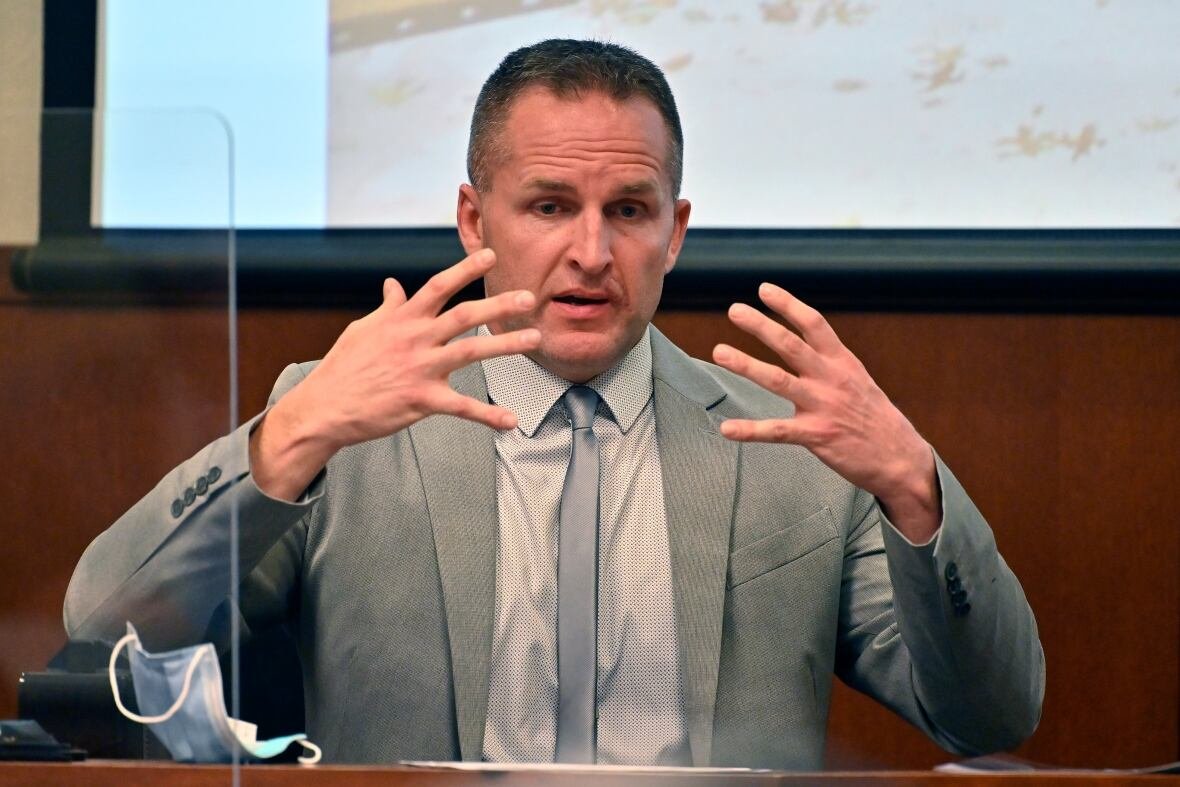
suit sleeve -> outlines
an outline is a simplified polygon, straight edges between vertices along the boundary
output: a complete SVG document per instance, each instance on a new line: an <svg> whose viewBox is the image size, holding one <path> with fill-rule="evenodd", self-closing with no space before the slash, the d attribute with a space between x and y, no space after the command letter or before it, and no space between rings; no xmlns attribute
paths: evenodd
<svg viewBox="0 0 1180 787"><path fill-rule="evenodd" d="M284 619L300 576L306 518L320 497L318 480L298 502L290 503L269 497L258 488L249 473L249 436L266 411L226 436L219 438L165 476L151 491L89 545L71 577L64 604L64 623L70 639L118 639L129 620L136 626L149 649L170 648L206 639L216 612L230 615L239 624L263 626ZM235 516L238 522L238 542L241 577L238 606L229 604L231 537ZM270 405L303 378L302 369L293 364L281 375L271 395Z"/></svg>
<svg viewBox="0 0 1180 787"><path fill-rule="evenodd" d="M966 755L1012 749L1032 734L1039 721L1045 681L1044 659L1034 617L1018 581L999 554L990 528L949 469L935 456L943 503L943 525L932 543L915 547L894 529L870 497L863 520L850 533L846 549L837 672L844 681L881 701L923 730L943 748Z"/></svg>

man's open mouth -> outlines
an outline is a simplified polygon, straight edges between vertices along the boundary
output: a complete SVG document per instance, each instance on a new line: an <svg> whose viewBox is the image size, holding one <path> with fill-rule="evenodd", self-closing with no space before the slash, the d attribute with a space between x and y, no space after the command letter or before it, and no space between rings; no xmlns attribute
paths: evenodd
<svg viewBox="0 0 1180 787"><path fill-rule="evenodd" d="M607 302L607 298L589 298L570 295L560 296L553 299L558 302L574 305L585 305L602 304Z"/></svg>

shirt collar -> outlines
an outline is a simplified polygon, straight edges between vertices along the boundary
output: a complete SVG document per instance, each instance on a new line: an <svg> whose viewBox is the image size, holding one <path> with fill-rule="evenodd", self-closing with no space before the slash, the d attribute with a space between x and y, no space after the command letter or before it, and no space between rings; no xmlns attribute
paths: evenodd
<svg viewBox="0 0 1180 787"><path fill-rule="evenodd" d="M481 361L491 401L516 413L520 431L529 438L533 436L556 402L572 384L568 381L554 374L524 355L514 354ZM652 396L652 350L649 330L645 330L636 345L614 366L585 383L599 394L624 433L630 429ZM486 326L479 326L478 335L491 335Z"/></svg>

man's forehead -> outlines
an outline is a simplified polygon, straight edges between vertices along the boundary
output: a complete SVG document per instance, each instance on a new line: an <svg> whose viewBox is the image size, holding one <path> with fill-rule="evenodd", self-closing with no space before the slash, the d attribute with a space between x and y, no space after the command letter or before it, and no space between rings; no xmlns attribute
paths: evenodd
<svg viewBox="0 0 1180 787"><path fill-rule="evenodd" d="M650 154L662 175L667 176L671 147L671 136L663 117L653 100L639 94L620 100L604 92L595 90L564 96L544 86L535 86L523 90L510 105L496 142L498 164L503 165L534 144L547 147L567 137L573 140L583 140L592 146L613 142L622 143L625 149ZM637 193L655 188L656 182L640 177L623 186L628 193ZM527 185L547 185L559 189L568 185L555 178L536 177L527 179Z"/></svg>

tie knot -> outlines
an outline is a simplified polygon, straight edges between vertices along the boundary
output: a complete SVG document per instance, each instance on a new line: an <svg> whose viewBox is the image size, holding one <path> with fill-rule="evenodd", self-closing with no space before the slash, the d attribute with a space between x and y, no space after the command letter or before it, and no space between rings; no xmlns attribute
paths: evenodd
<svg viewBox="0 0 1180 787"><path fill-rule="evenodd" d="M600 396L592 388L585 386L572 386L564 393L563 398L573 426L574 430L592 428L594 416Z"/></svg>

